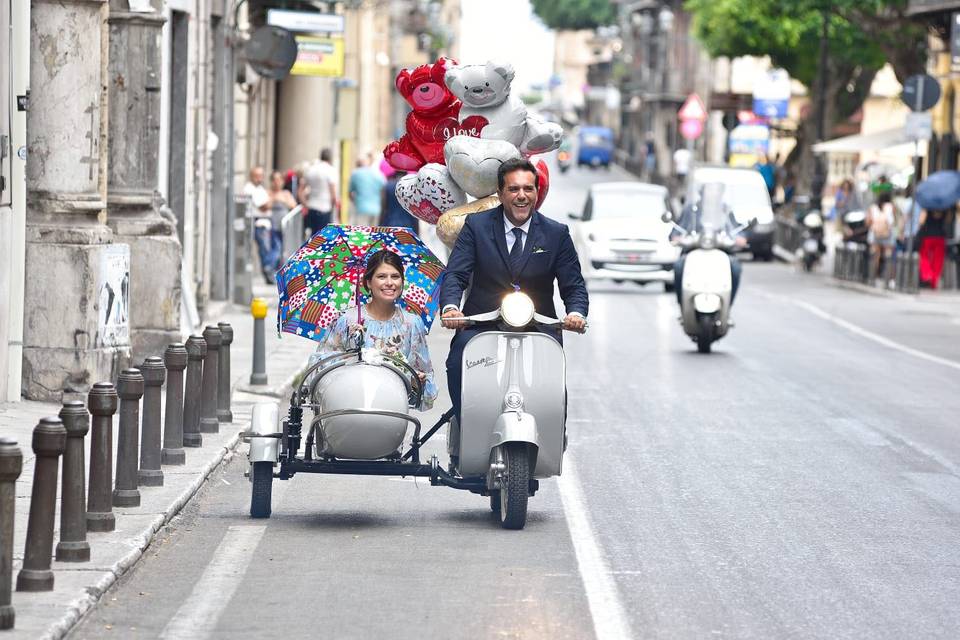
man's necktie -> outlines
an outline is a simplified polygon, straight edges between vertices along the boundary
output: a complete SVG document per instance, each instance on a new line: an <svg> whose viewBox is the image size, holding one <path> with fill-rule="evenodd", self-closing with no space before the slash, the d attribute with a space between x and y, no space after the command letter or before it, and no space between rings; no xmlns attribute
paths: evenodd
<svg viewBox="0 0 960 640"><path fill-rule="evenodd" d="M519 273L523 251L523 245L522 241L523 235L523 230L519 228L515 228L511 230L515 237L509 256L511 272L514 277L518 277Z"/></svg>

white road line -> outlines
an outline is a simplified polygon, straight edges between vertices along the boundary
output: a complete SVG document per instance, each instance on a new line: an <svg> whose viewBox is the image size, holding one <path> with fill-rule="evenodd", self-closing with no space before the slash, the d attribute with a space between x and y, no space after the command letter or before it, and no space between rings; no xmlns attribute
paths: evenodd
<svg viewBox="0 0 960 640"><path fill-rule="evenodd" d="M833 315L813 304L767 293L761 293L761 295L795 305L815 315L855 334L879 344L923 360L951 368L960 370L960 362L938 357L930 354L904 345L879 335Z"/></svg>
<svg viewBox="0 0 960 640"><path fill-rule="evenodd" d="M230 601L254 556L254 552L266 529L264 525L230 526L215 553L187 599L161 633L159 637L169 640L202 640L209 637L215 629L219 617Z"/></svg>
<svg viewBox="0 0 960 640"><path fill-rule="evenodd" d="M573 457L569 449L565 454L562 474L559 478L560 494L568 527L576 555L578 567L587 597L596 637L600 640L629 640L632 636L625 611L619 597L616 585L602 551L595 537L578 478Z"/></svg>

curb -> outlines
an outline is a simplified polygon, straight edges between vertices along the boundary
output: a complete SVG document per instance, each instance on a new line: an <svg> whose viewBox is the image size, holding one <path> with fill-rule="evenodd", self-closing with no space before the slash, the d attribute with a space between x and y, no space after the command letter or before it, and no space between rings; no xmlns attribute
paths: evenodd
<svg viewBox="0 0 960 640"><path fill-rule="evenodd" d="M66 613L58 620L49 626L47 630L41 637L45 640L59 640L72 630L85 614L97 604L102 597L128 570L134 566L154 539L158 531L177 515L199 490L214 471L226 460L231 459L235 449L240 442L240 432L237 432L226 444L221 446L216 456L203 467L197 477L174 501L171 505L150 524L148 529L135 538L136 547L115 563L107 573L101 577L97 584L87 588L87 594L70 604Z"/></svg>

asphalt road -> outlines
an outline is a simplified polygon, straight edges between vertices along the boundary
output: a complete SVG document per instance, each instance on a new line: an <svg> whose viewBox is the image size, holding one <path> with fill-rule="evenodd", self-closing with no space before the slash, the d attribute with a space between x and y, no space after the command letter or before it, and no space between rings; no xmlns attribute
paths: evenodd
<svg viewBox="0 0 960 640"><path fill-rule="evenodd" d="M159 538L140 563L75 630L71 638L372 638L955 638L960 636L960 448L955 417L960 411L960 311L957 299L930 294L917 299L876 296L835 288L826 277L803 275L781 264L747 264L734 312L738 326L707 355L699 355L676 323L676 300L657 287L591 283L590 334L567 339L570 443L563 479L542 482L523 532L503 532L480 497L411 480L303 475L275 485L272 519L251 521L244 458L239 454ZM575 172L555 177L545 211L555 217L580 208L588 181L621 177L620 172ZM450 334L437 326L430 339L434 362L442 367ZM428 421L448 406L441 400ZM442 437L432 449L442 455Z"/></svg>

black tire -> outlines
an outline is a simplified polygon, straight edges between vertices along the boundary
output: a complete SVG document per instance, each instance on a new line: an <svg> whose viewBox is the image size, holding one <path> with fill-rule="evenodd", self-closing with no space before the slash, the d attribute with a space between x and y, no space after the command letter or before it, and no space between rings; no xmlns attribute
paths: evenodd
<svg viewBox="0 0 960 640"><path fill-rule="evenodd" d="M709 354L711 351L711 345L713 340L714 326L714 319L712 315L701 315L698 319L698 327L697 348L699 353Z"/></svg>
<svg viewBox="0 0 960 640"><path fill-rule="evenodd" d="M529 493L530 477L529 458L527 446L521 443L511 443L503 446L503 455L505 467L505 484L500 491L500 516L501 526L505 529L519 530L525 526Z"/></svg>
<svg viewBox="0 0 960 640"><path fill-rule="evenodd" d="M251 517L256 518L269 518L271 514L272 488L273 476L273 463L268 461L253 462L252 477L252 487L250 513Z"/></svg>
<svg viewBox="0 0 960 640"><path fill-rule="evenodd" d="M489 497L490 499L490 505L491 511L499 517L501 513L501 495L500 490L492 490Z"/></svg>

